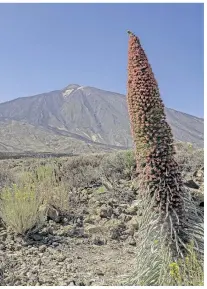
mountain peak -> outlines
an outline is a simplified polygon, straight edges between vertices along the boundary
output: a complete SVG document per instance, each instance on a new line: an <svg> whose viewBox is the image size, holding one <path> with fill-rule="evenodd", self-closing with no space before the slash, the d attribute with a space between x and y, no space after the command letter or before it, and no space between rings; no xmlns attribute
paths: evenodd
<svg viewBox="0 0 207 289"><path fill-rule="evenodd" d="M69 84L68 86L63 89L63 90L70 89L76 89L81 86L77 84Z"/></svg>
<svg viewBox="0 0 207 289"><path fill-rule="evenodd" d="M64 97L67 97L69 95L75 90L81 87L79 86L81 85L75 84L71 84L69 85L63 89L62 88L62 93Z"/></svg>

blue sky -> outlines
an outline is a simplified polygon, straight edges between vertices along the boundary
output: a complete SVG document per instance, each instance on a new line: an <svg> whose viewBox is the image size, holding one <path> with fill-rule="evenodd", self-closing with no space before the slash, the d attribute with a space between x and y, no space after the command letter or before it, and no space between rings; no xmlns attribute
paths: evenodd
<svg viewBox="0 0 207 289"><path fill-rule="evenodd" d="M166 106L178 110L198 116L203 118L204 84L203 66L204 56L204 23L203 4L140 4L0 4L0 37L1 41L0 48L0 102L5 101L19 97L31 95L62 88L72 83L97 87L103 89L126 94L127 62L128 36L126 30L130 30L140 37L141 42L147 54L160 87L161 96Z"/></svg>

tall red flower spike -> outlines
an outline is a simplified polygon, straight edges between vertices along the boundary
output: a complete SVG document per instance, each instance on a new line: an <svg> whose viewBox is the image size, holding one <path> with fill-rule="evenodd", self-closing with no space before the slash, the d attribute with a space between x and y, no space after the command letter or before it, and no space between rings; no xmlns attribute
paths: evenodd
<svg viewBox="0 0 207 289"><path fill-rule="evenodd" d="M180 172L174 157L175 152L173 144L173 138L171 129L167 122L163 103L160 97L158 85L144 51L137 36L130 32L129 32L128 61L128 79L127 96L128 108L131 126L132 136L134 141L137 169L145 187L151 190L149 192L155 196L159 207L164 214L171 212L175 213L176 217L179 216L180 222L184 216L183 201L182 197L183 193L183 186ZM143 190L146 192L149 190Z"/></svg>

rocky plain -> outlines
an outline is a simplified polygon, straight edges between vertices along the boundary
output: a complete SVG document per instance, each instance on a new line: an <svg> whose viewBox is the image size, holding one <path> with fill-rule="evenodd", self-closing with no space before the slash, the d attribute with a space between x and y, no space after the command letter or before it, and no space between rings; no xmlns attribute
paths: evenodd
<svg viewBox="0 0 207 289"><path fill-rule="evenodd" d="M120 285L122 281L130 277L136 269L136 251L138 246L137 237L139 233L138 220L140 216L139 207L139 190L135 168L135 163L132 152L116 153L84 156L43 159L8 159L0 160L0 190L19 182L20 172L34 172L39 166L44 167L52 164L54 175L59 186L66 184L64 198L56 202L49 202L40 206L39 211L45 211L45 220L40 224L36 223L34 227L28 230L24 234L20 234L15 231L15 226L5 224L3 215L0 224L0 286L7 286L69 286ZM177 160L181 168L185 186L191 193L198 207L204 208L203 186L204 180L203 149L194 149L185 143L177 147ZM51 185L48 190L53 190Z"/></svg>

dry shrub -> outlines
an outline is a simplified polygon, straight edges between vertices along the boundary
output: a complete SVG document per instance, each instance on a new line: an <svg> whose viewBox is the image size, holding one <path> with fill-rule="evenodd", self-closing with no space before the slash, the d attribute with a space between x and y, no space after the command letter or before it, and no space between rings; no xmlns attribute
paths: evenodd
<svg viewBox="0 0 207 289"><path fill-rule="evenodd" d="M100 166L102 177L108 181L112 184L116 183L117 182L121 179L125 179L130 180L132 176L133 171L135 170L136 164L136 163L133 151L128 150L130 151L118 152L109 154L104 156L104 157L101 162Z"/></svg>
<svg viewBox="0 0 207 289"><path fill-rule="evenodd" d="M7 186L10 186L14 181L14 177L9 171L4 169L4 168L1 167L0 170L1 168L0 175L0 191L3 187Z"/></svg>
<svg viewBox="0 0 207 289"><path fill-rule="evenodd" d="M99 155L92 155L84 156L84 155L76 157L71 158L66 162L63 165L61 169L61 176L62 180L70 185L70 188L81 188L88 187L95 184L100 183L100 172L99 168L101 160L103 157L102 153Z"/></svg>
<svg viewBox="0 0 207 289"><path fill-rule="evenodd" d="M184 177L188 174L192 174L193 173L200 168L204 166L204 151L203 149L199 149L193 146L192 144L188 143L177 143L176 146L176 153L175 157L179 165L182 172L183 177Z"/></svg>

